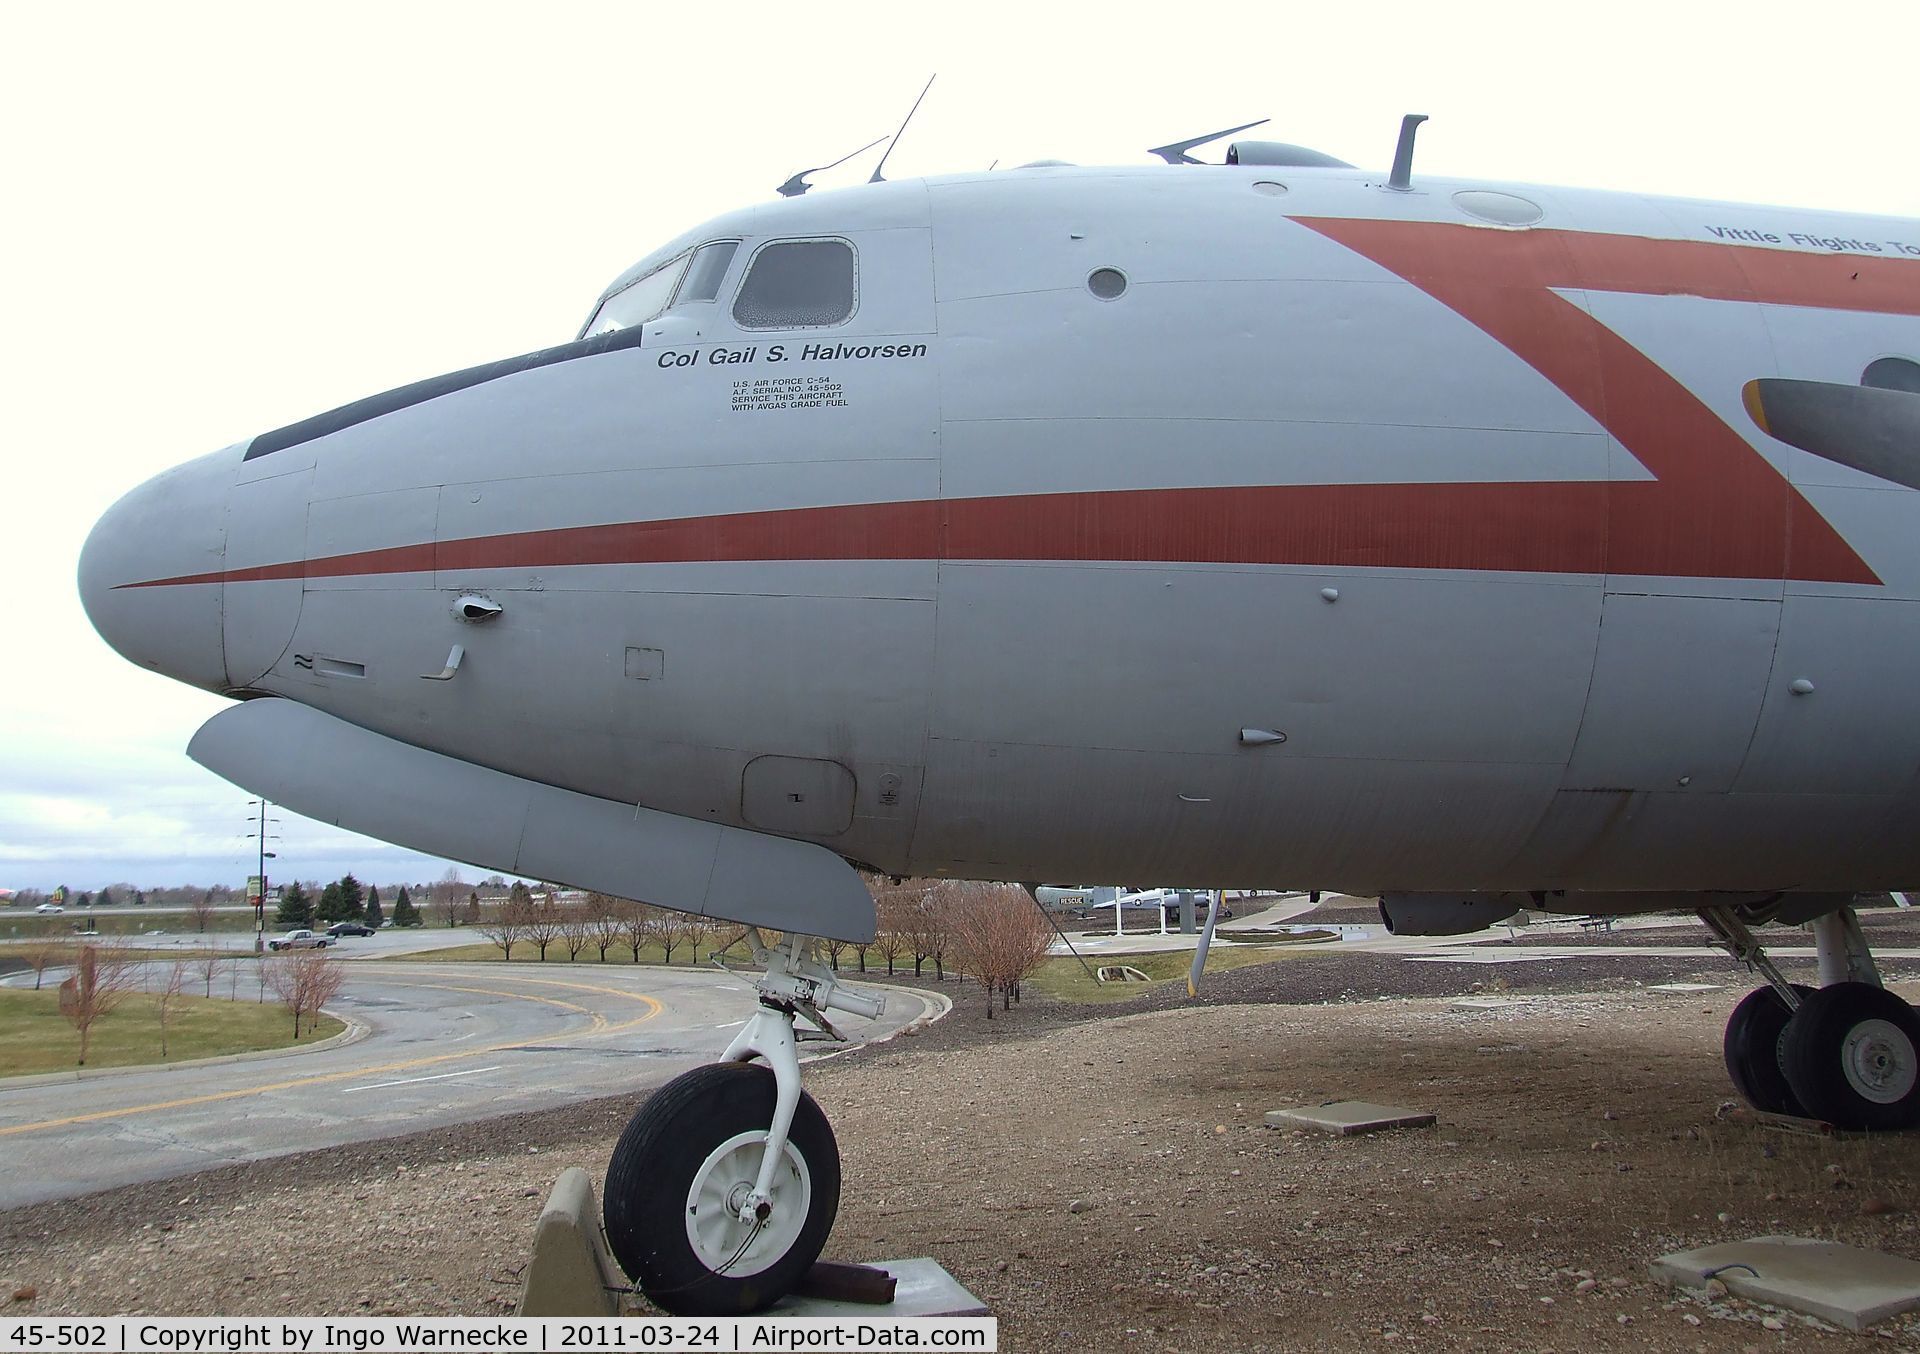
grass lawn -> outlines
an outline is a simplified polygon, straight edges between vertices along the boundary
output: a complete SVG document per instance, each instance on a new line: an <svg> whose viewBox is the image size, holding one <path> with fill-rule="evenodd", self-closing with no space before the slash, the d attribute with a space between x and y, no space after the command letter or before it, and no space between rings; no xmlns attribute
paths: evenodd
<svg viewBox="0 0 1920 1354"><path fill-rule="evenodd" d="M493 962L505 962L499 945L484 941L476 944L401 955L383 956L375 962ZM885 957L874 951L868 951L866 974L859 972L857 952L850 946L839 955L839 971L855 978L887 978ZM672 962L674 968L708 967L707 955L716 952L713 940L694 948L683 943L675 947ZM513 946L511 963L540 963L537 946L523 940ZM624 944L607 949L605 962L609 965L633 966L633 951ZM751 965L751 956L742 940L718 952L736 964ZM665 962L662 948L654 943L640 947L639 964L657 966ZM557 941L547 947L546 964L569 964L566 948ZM598 947L590 946L582 950L574 963L591 967L601 963ZM912 975L913 962L911 954L895 957L896 974ZM935 971L930 959L923 964L926 977Z"/></svg>
<svg viewBox="0 0 1920 1354"><path fill-rule="evenodd" d="M117 905L104 909L70 907L62 914L38 914L31 911L0 910L0 939L71 939L77 926L91 918L102 936L137 936L155 928L171 936L188 936L201 931L192 915L183 911L157 911L149 908ZM254 921L252 912L214 912L207 921L206 932L254 931ZM272 930L272 917L269 913L269 934Z"/></svg>
<svg viewBox="0 0 1920 1354"><path fill-rule="evenodd" d="M87 1067L106 1067L159 1063L289 1046L292 1017L279 1005L188 996L179 997L169 1022L167 1058L160 1057L160 1033L152 997L135 992L95 1025ZM57 991L50 985L42 990L0 990L0 1077L70 1070L78 1067L79 1035L58 1010ZM339 1020L323 1015L313 1036L302 1035L302 1045L329 1037L345 1027Z"/></svg>
<svg viewBox="0 0 1920 1354"><path fill-rule="evenodd" d="M1048 958L1028 981L1027 986L1061 1000L1093 1003L1122 1000L1139 995L1155 985L1171 982L1185 983L1193 960L1191 949L1134 954L1086 955L1087 965L1096 971L1104 965L1123 964L1147 974L1153 983L1127 982L1101 983L1089 976L1079 961L1071 956ZM1218 936L1207 957L1206 972L1210 974L1252 965L1281 961L1310 949L1312 945L1266 945L1222 944Z"/></svg>
<svg viewBox="0 0 1920 1354"><path fill-rule="evenodd" d="M1123 1000L1149 990L1150 983L1100 983L1088 976L1078 960L1068 956L1048 959L1028 982L1030 988L1064 1001L1095 1003ZM1217 936L1208 958L1207 973L1283 960L1331 939L1331 935L1306 936L1264 932L1259 943L1236 943ZM1087 957L1090 967L1122 963L1145 972L1154 983L1185 982L1191 963L1191 950ZM503 962L500 946L489 943L478 944L383 958L382 962ZM840 955L840 971L852 978L886 979L885 958L869 951L865 975L858 971L857 954L850 948ZM537 948L527 941L514 945L512 964L539 964ZM607 950L607 964L633 966L633 952L625 945ZM659 945L645 945L640 950L640 964L658 966L664 961ZM548 947L545 964L569 964L565 948L556 942ZM685 969L696 952L683 944L675 948L673 966ZM576 964L593 967L601 962L596 948L590 946L581 952ZM741 963L750 961L742 944L722 953ZM912 975L911 955L896 960L897 974ZM698 948L698 964L705 965L711 942ZM935 972L930 961L925 966L926 976Z"/></svg>

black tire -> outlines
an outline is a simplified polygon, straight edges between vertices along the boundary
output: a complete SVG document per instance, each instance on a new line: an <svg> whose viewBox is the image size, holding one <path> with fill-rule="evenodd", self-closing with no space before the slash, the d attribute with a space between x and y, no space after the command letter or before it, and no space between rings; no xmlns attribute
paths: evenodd
<svg viewBox="0 0 1920 1354"><path fill-rule="evenodd" d="M745 1261L760 1267L750 1274L722 1273L727 1259L704 1260L689 1235L690 1192L708 1156L737 1135L765 1131L772 1121L777 1089L772 1071L761 1064L729 1063L697 1067L666 1084L640 1106L617 1143L606 1175L603 1208L606 1237L615 1259L656 1305L681 1316L735 1316L761 1311L789 1293L819 1256L836 1217L840 1188L840 1161L832 1129L813 1098L803 1091L789 1134L789 1146L804 1162L805 1178L791 1177L789 1187L805 1193L805 1217L793 1239L778 1256L752 1255ZM741 1155L757 1169L758 1148Z"/></svg>
<svg viewBox="0 0 1920 1354"><path fill-rule="evenodd" d="M1800 1117L1807 1113L1787 1080L1783 1066L1783 1042L1785 1029L1792 1013L1772 986L1763 986L1748 994L1731 1013L1724 1036L1723 1051L1728 1074L1738 1092L1757 1110ZM1803 1002L1814 992L1811 988L1795 984L1794 989Z"/></svg>
<svg viewBox="0 0 1920 1354"><path fill-rule="evenodd" d="M1807 998L1788 1023L1781 1047L1784 1074L1808 1114L1845 1129L1884 1131L1920 1126L1920 1017L1908 1003L1881 988L1866 983L1846 982L1822 988Z"/></svg>

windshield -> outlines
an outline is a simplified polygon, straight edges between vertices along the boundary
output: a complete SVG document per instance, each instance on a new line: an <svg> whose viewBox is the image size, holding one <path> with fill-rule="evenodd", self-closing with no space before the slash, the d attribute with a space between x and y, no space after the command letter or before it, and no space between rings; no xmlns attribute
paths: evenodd
<svg viewBox="0 0 1920 1354"><path fill-rule="evenodd" d="M581 338L632 327L653 319L665 309L691 256L682 254L641 277L604 301L582 332Z"/></svg>

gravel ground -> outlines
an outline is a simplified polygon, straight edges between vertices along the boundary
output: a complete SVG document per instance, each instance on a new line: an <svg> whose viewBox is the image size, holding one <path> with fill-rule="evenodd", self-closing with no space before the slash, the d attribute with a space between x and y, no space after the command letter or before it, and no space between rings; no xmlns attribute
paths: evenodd
<svg viewBox="0 0 1920 1354"><path fill-rule="evenodd" d="M1211 979L1205 1002L1189 1006L1177 985L1098 1011L1031 1000L987 1022L977 988L947 986L959 1008L930 1031L816 1065L808 1079L839 1134L848 1183L828 1256L862 1261L932 1253L996 1310L1005 1350L1559 1349L1764 1350L1856 1346L1862 1339L1736 1302L1680 1298L1644 1279L1644 1262L1667 1249L1784 1231L1920 1254L1920 1166L1910 1137L1832 1141L1788 1135L1730 1118L1718 1031L1745 988L1721 962L1704 973L1727 987L1691 998L1649 994L1638 983L1702 973L1700 962L1635 956L1499 966L1418 964L1378 955L1321 951ZM558 1169L579 1163L598 1176L631 1103L610 1099L0 1213L0 1296L31 1289L8 1313L487 1313L511 1308L535 1215ZM1265 1129L1264 1110L1349 1096L1436 1110L1439 1128L1340 1141ZM1479 985L1530 999L1496 1012L1452 1013L1446 1001ZM1920 1323L1894 1322L1880 1333L1920 1349Z"/></svg>
<svg viewBox="0 0 1920 1354"><path fill-rule="evenodd" d="M1538 925L1521 930L1522 936L1530 942L1563 945L1619 946L1624 945L1699 945L1715 943L1714 935L1696 918L1675 918L1672 925L1644 926L1608 931L1555 921L1544 928ZM1889 909L1882 911L1863 911L1859 915L1863 930L1871 945L1906 947L1920 945L1920 909ZM1763 943L1804 947L1814 943L1811 934L1796 928L1767 927L1757 932ZM1477 944L1507 943L1504 930L1497 937L1471 942Z"/></svg>

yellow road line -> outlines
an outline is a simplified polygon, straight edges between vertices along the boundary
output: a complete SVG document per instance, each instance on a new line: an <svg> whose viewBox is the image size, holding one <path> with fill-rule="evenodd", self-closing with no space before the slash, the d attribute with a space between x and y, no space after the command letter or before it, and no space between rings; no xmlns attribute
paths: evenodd
<svg viewBox="0 0 1920 1354"><path fill-rule="evenodd" d="M383 1073L434 1065L532 1046L552 1039L552 1034L499 1043L458 1052L433 1055L232 1090L58 1118L0 1128L1 1137L235 1099ZM605 1017L590 1011L600 1028L589 1027L596 1038L632 1029L657 1017L665 1009L657 999L641 994L615 992L649 1006L645 1015L616 1024L607 1024ZM587 1008L523 993L492 992L485 989L451 988L455 990L540 1002L582 1011Z"/></svg>

